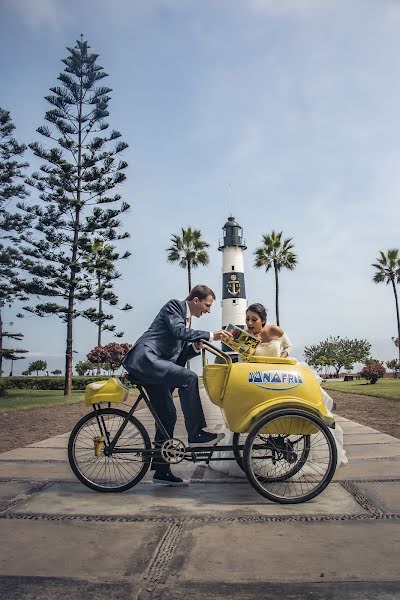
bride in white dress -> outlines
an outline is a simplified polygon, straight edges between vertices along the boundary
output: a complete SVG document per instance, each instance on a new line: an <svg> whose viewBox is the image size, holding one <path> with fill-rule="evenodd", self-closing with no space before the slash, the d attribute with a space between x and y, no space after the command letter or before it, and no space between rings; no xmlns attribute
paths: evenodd
<svg viewBox="0 0 400 600"><path fill-rule="evenodd" d="M265 307L262 304L256 303L249 306L246 312L246 326L248 331L260 339L261 342L256 349L255 355L288 358L292 349L292 344L283 329L276 325L267 323L267 315ZM214 470L225 473L232 476L242 477L246 476L234 460L218 460L216 461L210 461L209 466ZM348 461L343 445L343 432L340 426L336 422L336 427L332 432L334 436L337 448L338 455L337 466L347 463ZM330 412L333 406L333 400L322 387L321 389L325 406ZM220 445L231 445L233 440L233 433L227 429L224 431L225 436ZM231 453L222 451L219 453L215 452L212 457L219 458L228 456ZM320 384L322 380L314 370L313 373Z"/></svg>

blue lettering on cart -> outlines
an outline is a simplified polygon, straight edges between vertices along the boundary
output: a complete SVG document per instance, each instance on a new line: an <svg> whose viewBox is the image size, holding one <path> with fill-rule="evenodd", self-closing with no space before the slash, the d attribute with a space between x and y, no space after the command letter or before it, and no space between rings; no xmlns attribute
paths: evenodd
<svg viewBox="0 0 400 600"><path fill-rule="evenodd" d="M249 373L248 379L249 383L253 383L263 389L281 391L292 389L302 384L303 382L301 376L295 373L291 373L282 371L254 371Z"/></svg>

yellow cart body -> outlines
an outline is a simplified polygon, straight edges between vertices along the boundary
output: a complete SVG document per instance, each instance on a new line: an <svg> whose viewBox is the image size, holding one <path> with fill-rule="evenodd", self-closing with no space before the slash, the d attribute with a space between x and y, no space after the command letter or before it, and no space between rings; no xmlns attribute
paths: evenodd
<svg viewBox="0 0 400 600"><path fill-rule="evenodd" d="M298 363L296 359L290 359L255 356L244 362L220 364L209 364L204 366L203 375L204 384L211 401L223 410L226 422L231 431L239 433L247 433L262 416L272 411L288 408L302 409L316 415L330 427L334 427L334 418L325 406L320 386L311 369ZM309 431L304 431L304 422L289 416L284 430L288 434L310 434L315 433L309 424ZM272 423L265 433L281 433L273 430Z"/></svg>

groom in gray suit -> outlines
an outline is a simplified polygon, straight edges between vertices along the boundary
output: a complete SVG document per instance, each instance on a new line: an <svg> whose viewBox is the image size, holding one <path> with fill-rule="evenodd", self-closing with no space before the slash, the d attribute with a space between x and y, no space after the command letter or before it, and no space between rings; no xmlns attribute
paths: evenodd
<svg viewBox="0 0 400 600"><path fill-rule="evenodd" d="M176 421L176 411L172 398L172 391L177 387L188 435L189 445L198 446L215 445L224 434L212 434L203 430L206 424L199 394L197 374L185 367L186 362L198 354L201 349L201 340L216 341L224 339L230 334L222 330L211 332L191 329L191 316L199 317L209 312L216 294L206 285L198 285L192 289L184 302L174 299L167 302L162 308L147 331L141 336L123 359L122 364L126 370L143 383L154 407L170 437L172 438ZM187 483L172 474L169 464L163 462L155 466L154 482L170 485L183 485ZM158 444L162 444L164 436L157 426L155 440Z"/></svg>

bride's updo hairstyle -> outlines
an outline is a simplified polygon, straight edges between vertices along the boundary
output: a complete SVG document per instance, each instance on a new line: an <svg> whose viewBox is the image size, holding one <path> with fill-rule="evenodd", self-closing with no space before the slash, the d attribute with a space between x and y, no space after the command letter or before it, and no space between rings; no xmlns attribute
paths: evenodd
<svg viewBox="0 0 400 600"><path fill-rule="evenodd" d="M266 325L267 317L267 312L265 307L260 303L255 303L250 305L247 309L247 311L251 311L257 314L260 318L262 322L262 326Z"/></svg>

